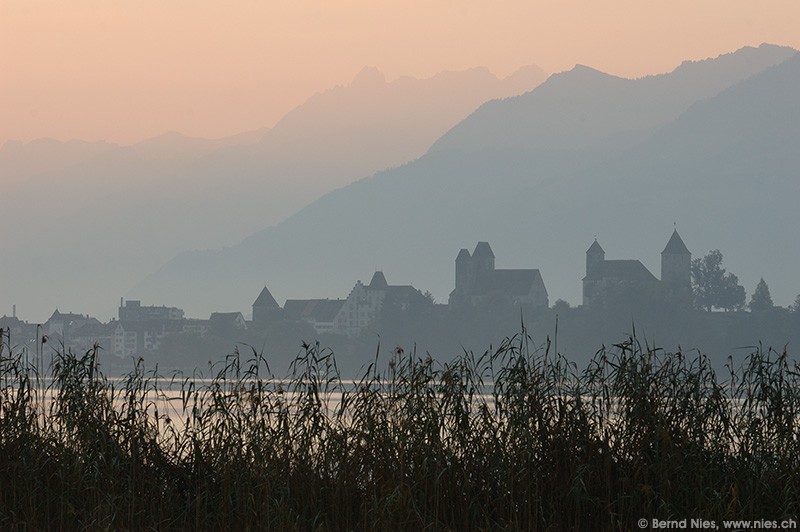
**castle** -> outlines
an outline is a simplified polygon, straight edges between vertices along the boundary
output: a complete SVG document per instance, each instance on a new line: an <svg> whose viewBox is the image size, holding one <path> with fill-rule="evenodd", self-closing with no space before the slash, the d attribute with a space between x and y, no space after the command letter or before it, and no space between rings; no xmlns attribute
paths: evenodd
<svg viewBox="0 0 800 532"><path fill-rule="evenodd" d="M605 260L605 252L596 239L586 252L586 274L583 280L583 305L588 308L598 308L612 306L624 301L636 301L649 304L656 303L687 307L691 305L691 254L675 229L661 254L661 280L657 279L639 260Z"/></svg>
<svg viewBox="0 0 800 532"><path fill-rule="evenodd" d="M488 242L478 242L472 254L466 249L461 249L455 260L455 288L449 296L449 305L454 306L464 306L477 307L496 297L505 297L515 304L538 308L547 308L549 304L547 291L538 269L495 269L495 256Z"/></svg>
<svg viewBox="0 0 800 532"><path fill-rule="evenodd" d="M248 322L240 312L215 312L207 319L186 319L181 308L161 306L144 306L137 300L120 301L119 318L103 325L99 320L78 314L55 312L43 326L22 322L14 317L0 317L6 329L13 329L15 336L30 344L39 341L40 333L71 347L87 348L95 343L119 357L159 349L163 338L170 334L229 335L252 327L261 328L271 323L304 321L311 324L317 334L328 333L356 336L369 329L386 309L413 314L441 316L448 306L458 312L480 310L491 312L512 306L546 310L549 306L548 295L539 269L496 269L494 254L488 242L480 241L472 253L462 248L455 259L455 287L449 295L449 305L437 305L431 297L410 285L389 285L382 271L376 271L368 285L358 281L345 299L287 299L282 308L265 285L252 305L252 321ZM583 307L600 313L639 304L654 308L688 309L692 303L691 278L691 254L675 229L661 254L661 279L656 278L639 260L607 260L603 249L596 239L586 252L586 274L583 280Z"/></svg>

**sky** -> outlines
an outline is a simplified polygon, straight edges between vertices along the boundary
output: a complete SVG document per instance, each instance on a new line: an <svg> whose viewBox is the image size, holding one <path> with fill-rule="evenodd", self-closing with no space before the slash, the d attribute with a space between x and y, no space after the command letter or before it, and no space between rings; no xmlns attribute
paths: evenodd
<svg viewBox="0 0 800 532"><path fill-rule="evenodd" d="M800 48L800 3L796 0L536 0L453 0L388 2L384 0L225 0L136 0L0 0L0 145L10 139L28 141L39 138L101 140L129 144L170 131L211 138L272 126L280 117L318 91L348 83L365 65L379 68L389 80L402 76L429 77L441 71L484 66L501 77L524 65L536 64L552 74L579 63L628 78L669 71L686 59L702 59L764 42Z"/></svg>

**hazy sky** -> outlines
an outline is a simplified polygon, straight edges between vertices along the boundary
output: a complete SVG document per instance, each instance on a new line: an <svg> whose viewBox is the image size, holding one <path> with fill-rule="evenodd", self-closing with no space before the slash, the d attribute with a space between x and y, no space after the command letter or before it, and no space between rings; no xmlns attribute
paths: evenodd
<svg viewBox="0 0 800 532"><path fill-rule="evenodd" d="M41 138L104 140L129 143L172 130L195 136L215 137L268 126L317 91L348 82L365 64L380 68L389 80L404 75L426 78L440 71L485 66L503 77L523 65L534 63L552 73L581 63L626 77L672 70L682 59L700 59L763 42L800 47L800 2L796 0L498 0L406 0L399 2L380 0L225 0L135 0L0 0L0 142Z"/></svg>

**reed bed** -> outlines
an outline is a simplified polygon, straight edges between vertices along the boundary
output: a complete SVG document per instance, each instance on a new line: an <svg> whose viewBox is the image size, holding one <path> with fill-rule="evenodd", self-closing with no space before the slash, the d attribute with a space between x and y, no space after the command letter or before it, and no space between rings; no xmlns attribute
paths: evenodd
<svg viewBox="0 0 800 532"><path fill-rule="evenodd" d="M97 529L462 530L485 529L568 530L631 530L640 518L777 519L798 517L800 485L800 370L784 353L756 348L741 366L728 365L720 378L704 355L665 352L642 344L634 338L598 352L584 370L551 351L548 343L537 348L525 331L478 356L468 351L446 364L397 348L383 362L379 354L357 382L342 380L331 352L306 343L285 378L275 379L263 355L253 350L228 356L209 380L177 375L165 378L137 363L124 380L108 379L99 369L97 348L84 353L56 352L45 376L3 340L0 350L0 529Z"/></svg>

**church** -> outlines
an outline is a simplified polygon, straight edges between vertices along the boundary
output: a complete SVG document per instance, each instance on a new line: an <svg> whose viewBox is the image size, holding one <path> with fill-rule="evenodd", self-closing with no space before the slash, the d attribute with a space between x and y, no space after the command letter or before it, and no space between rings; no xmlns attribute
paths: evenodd
<svg viewBox="0 0 800 532"><path fill-rule="evenodd" d="M517 305L535 308L548 308L548 295L539 269L495 269L495 256L488 242L478 242L472 254L466 249L461 249L455 261L455 288L448 297L450 306L471 307L479 307L498 297L507 299Z"/></svg>
<svg viewBox="0 0 800 532"><path fill-rule="evenodd" d="M675 229L661 254L661 280L657 279L639 260L606 260L605 252L596 239L586 252L586 274L583 280L583 306L589 308L601 308L613 306L627 302L636 302L686 307L691 306L691 254Z"/></svg>

